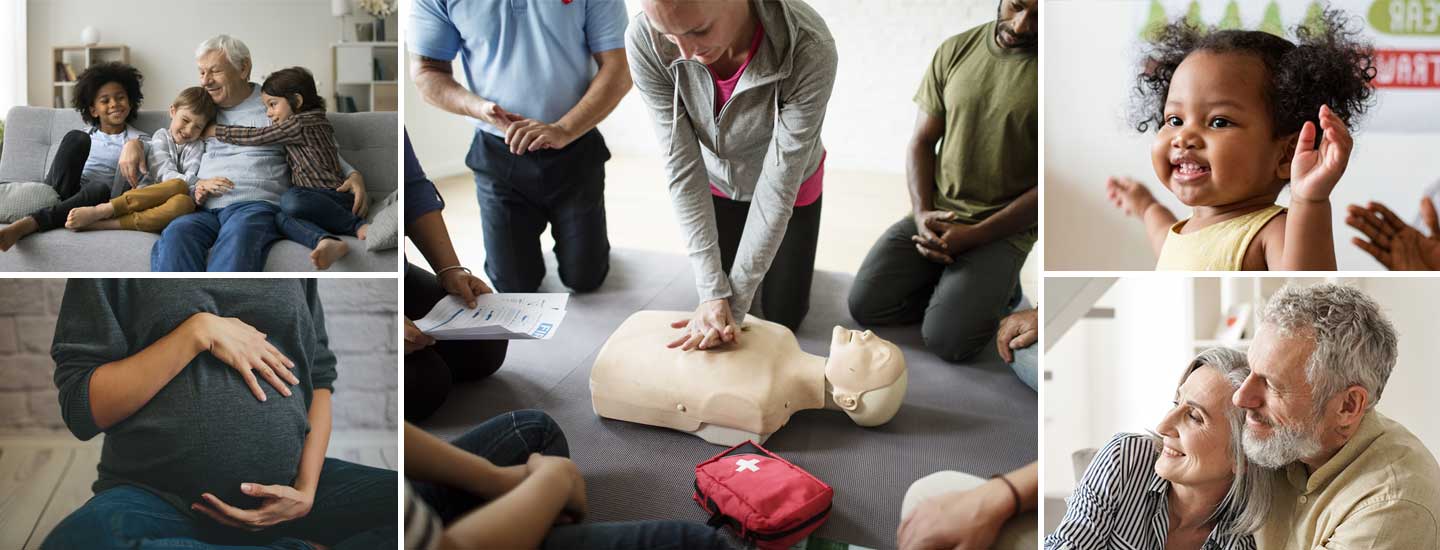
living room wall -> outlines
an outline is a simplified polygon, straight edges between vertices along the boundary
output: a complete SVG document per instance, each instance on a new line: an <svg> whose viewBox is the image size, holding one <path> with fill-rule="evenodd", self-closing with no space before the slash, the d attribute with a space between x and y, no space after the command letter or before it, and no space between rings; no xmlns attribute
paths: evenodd
<svg viewBox="0 0 1440 550"><path fill-rule="evenodd" d="M295 65L304 66L314 72L321 97L333 98L331 44L339 39L340 23L331 13L331 0L148 0L144 2L115 2L108 0L28 0L28 103L33 106L51 106L53 66L52 47L79 45L81 32L87 25L99 30L101 44L122 44L130 47L131 63L145 75L146 109L166 109L180 89L198 84L193 52L197 45L216 34L227 33L244 41L249 47L255 64L251 79L258 83L271 71ZM365 16L355 7L350 21L363 21Z"/></svg>

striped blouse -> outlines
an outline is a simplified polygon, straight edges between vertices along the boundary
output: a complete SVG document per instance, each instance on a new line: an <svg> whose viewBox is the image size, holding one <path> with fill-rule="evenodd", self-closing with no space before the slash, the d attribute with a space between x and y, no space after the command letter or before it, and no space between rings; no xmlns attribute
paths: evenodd
<svg viewBox="0 0 1440 550"><path fill-rule="evenodd" d="M409 550L434 550L439 548L442 539L443 527L440 519L425 502L415 494L409 482L404 484L405 492L404 523L404 549Z"/></svg>
<svg viewBox="0 0 1440 550"><path fill-rule="evenodd" d="M291 171L291 184L298 187L332 189L339 187L343 183L344 173L338 159L338 148L333 138L334 130L322 109L298 112L283 121L264 127L227 126L218 125L215 130L215 137L224 142L237 145L256 146L279 144L284 146Z"/></svg>
<svg viewBox="0 0 1440 550"><path fill-rule="evenodd" d="M1057 529L1044 539L1045 550L1093 550L1097 549L1160 550L1164 548L1169 526L1167 498L1169 483L1153 471L1160 452L1148 436L1137 434L1117 434L1094 458L1067 503L1066 515ZM1256 546L1251 535L1226 535L1234 517L1226 517L1219 521L1205 540L1201 550L1255 550Z"/></svg>

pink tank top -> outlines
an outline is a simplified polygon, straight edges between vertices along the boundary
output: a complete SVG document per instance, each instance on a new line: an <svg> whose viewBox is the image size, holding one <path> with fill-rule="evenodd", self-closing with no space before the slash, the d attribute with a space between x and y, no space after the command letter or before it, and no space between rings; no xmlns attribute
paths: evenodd
<svg viewBox="0 0 1440 550"><path fill-rule="evenodd" d="M710 71L715 83L717 92L716 97L715 111L716 117L733 94L741 76L753 58L759 46L764 35L763 26L757 22L756 30L746 59L733 75L728 78L721 78L712 68ZM815 202L821 194L823 187L824 163L827 153L822 152L822 158L815 172L802 183L798 191L795 206L800 207L807 206ZM711 188L712 195L724 198L729 198L712 183Z"/></svg>

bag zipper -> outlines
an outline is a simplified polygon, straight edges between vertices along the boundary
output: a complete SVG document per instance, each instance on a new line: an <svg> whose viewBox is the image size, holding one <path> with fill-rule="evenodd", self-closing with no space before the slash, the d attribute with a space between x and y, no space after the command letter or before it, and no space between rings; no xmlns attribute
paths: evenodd
<svg viewBox="0 0 1440 550"><path fill-rule="evenodd" d="M767 541L785 538L805 529L815 523L828 516L833 507L833 501L822 511L800 523L790 528L781 531L770 533L759 533L752 531L746 531L742 525L734 518L725 515L719 511L717 505L699 487L697 480L694 484L696 494L704 500L706 511L711 513L712 517L706 524L713 527L723 524L729 525L743 536L754 540ZM724 518L717 522L717 518Z"/></svg>

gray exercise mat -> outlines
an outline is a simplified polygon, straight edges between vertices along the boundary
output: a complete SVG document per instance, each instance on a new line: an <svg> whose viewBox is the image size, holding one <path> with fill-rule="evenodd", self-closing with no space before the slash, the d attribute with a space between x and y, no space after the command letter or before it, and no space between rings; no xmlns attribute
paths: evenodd
<svg viewBox="0 0 1440 550"><path fill-rule="evenodd" d="M691 500L695 465L725 449L692 436L664 429L595 417L588 392L589 369L603 342L626 317L641 309L690 310L697 299L686 257L634 250L613 250L610 275L599 292L571 296L565 321L551 340L512 342L503 368L487 380L458 386L425 428L449 439L458 436L474 424L509 410L532 408L547 411L564 428L574 459L587 480L591 522L666 519L704 521L707 517ZM1037 459L1037 398L990 349L966 364L948 364L923 349L918 326L878 328L875 332L899 345L908 361L909 385L904 404L892 422L876 428L860 428L839 411L802 411L765 443L766 447L831 485L836 492L831 518L815 533L821 537L877 548L893 548L903 496L910 483L937 470L957 470L983 477L1020 467ZM817 271L813 285L811 309L796 337L806 352L827 356L832 326L860 327L847 315L846 300L853 276ZM563 291L552 263L541 291Z"/></svg>

